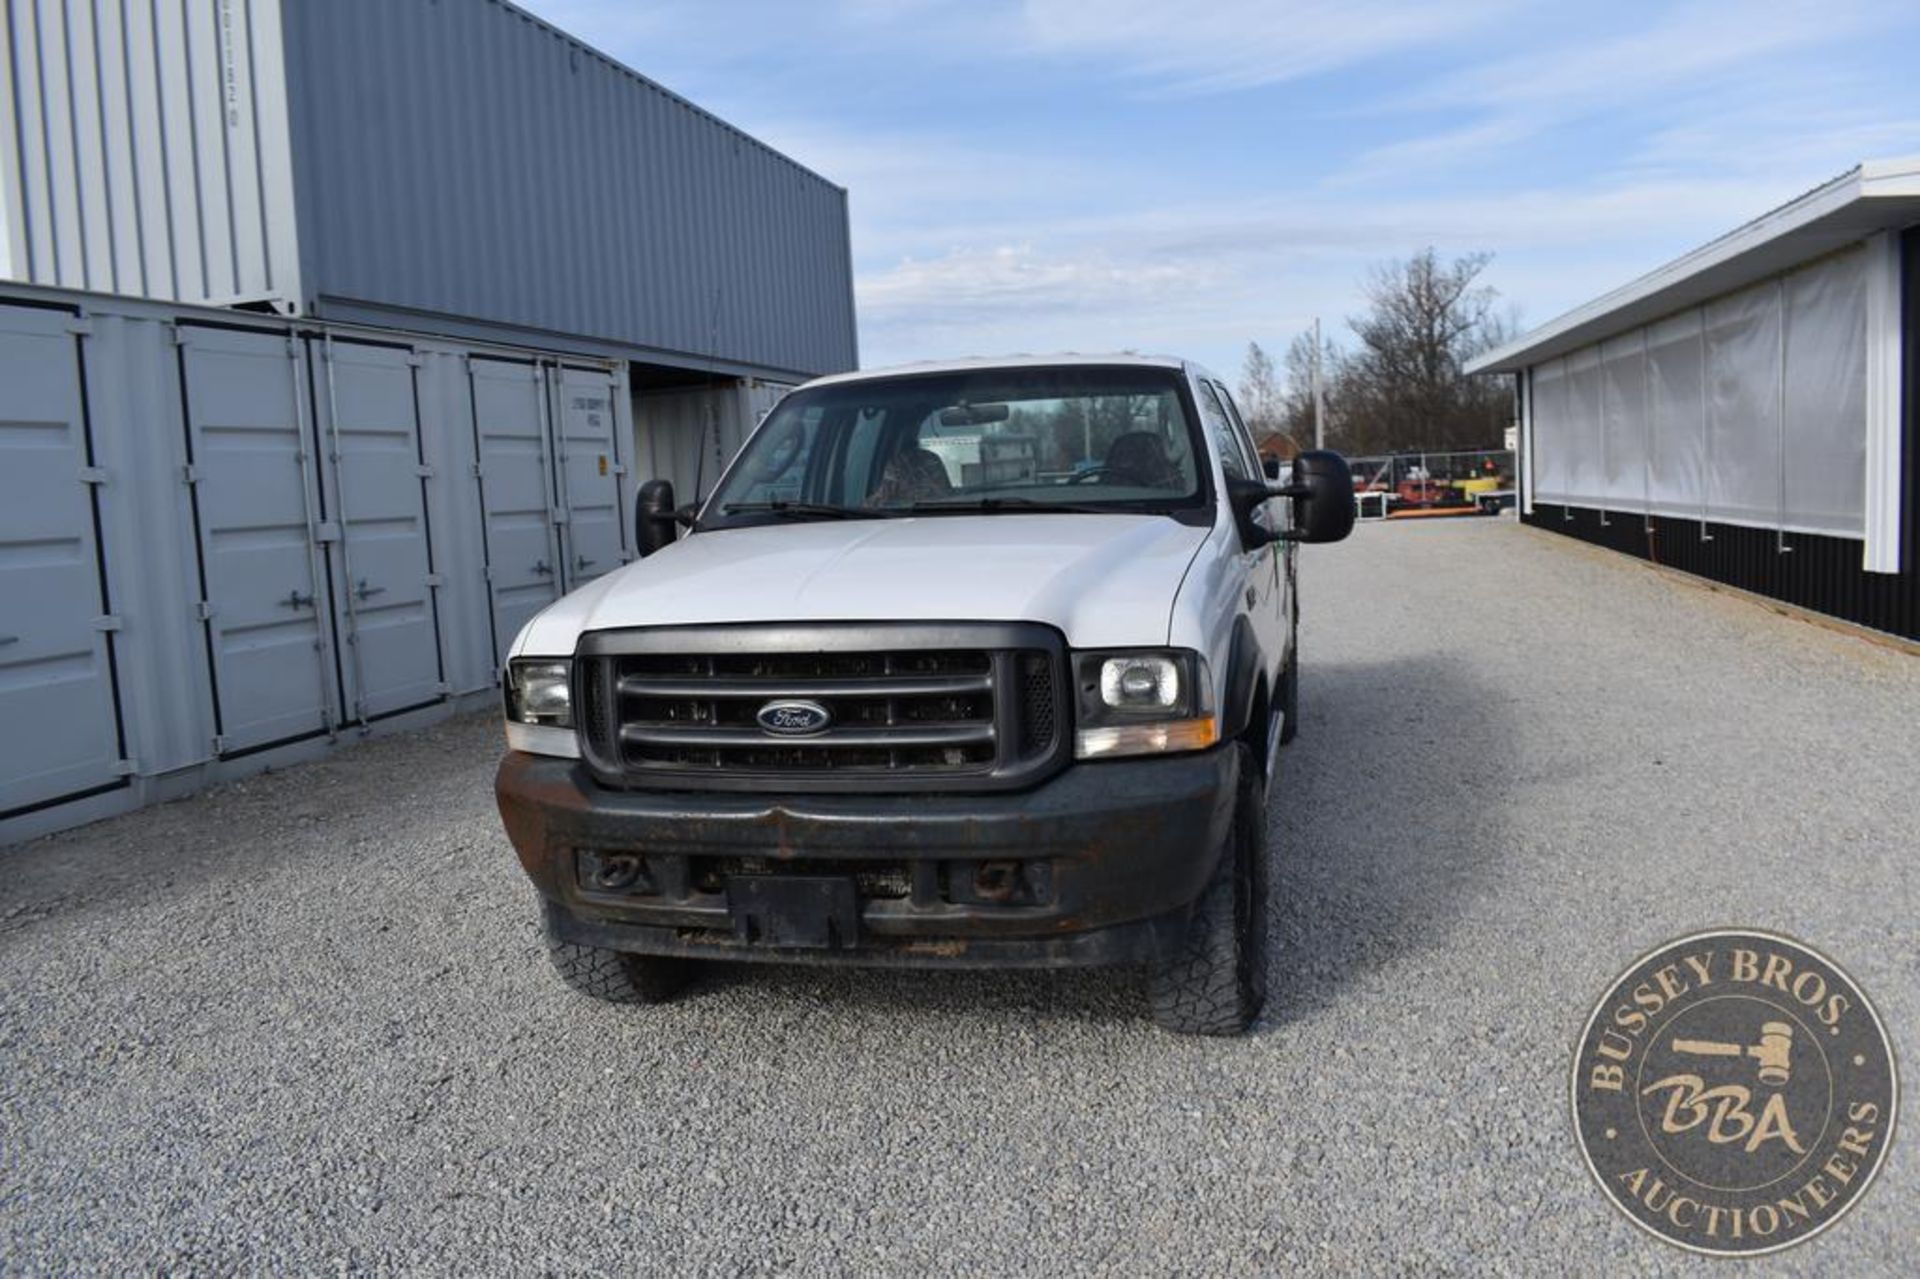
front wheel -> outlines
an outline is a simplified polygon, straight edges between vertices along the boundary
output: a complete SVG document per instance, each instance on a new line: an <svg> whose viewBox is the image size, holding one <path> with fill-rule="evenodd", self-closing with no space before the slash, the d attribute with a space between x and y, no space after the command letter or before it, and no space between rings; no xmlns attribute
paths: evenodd
<svg viewBox="0 0 1920 1279"><path fill-rule="evenodd" d="M1243 743L1234 745L1238 780L1233 818L1213 876L1197 903L1177 950L1154 961L1150 974L1150 994L1154 1019L1162 1028L1181 1034L1228 1035L1244 1033L1260 1012L1266 993L1267 896L1268 892L1264 777L1252 748Z"/></svg>
<svg viewBox="0 0 1920 1279"><path fill-rule="evenodd" d="M560 940L549 923L546 930L546 943L550 962L564 983L578 993L608 1002L626 1004L658 1004L671 999L687 982L689 961L670 957L646 956Z"/></svg>

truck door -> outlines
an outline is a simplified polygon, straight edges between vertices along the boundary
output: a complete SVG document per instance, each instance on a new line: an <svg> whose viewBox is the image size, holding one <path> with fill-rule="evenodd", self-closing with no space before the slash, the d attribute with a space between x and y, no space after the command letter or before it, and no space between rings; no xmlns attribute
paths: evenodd
<svg viewBox="0 0 1920 1279"><path fill-rule="evenodd" d="M1249 551L1243 549L1238 556L1243 579L1241 601L1261 646L1270 688L1282 665L1287 637L1283 622L1279 545L1271 544ZM1243 427L1237 426L1227 407L1230 402L1222 387L1204 378L1198 382L1202 418L1221 458L1227 480L1256 479L1265 480ZM1270 527L1275 515L1271 503L1256 515L1256 522Z"/></svg>

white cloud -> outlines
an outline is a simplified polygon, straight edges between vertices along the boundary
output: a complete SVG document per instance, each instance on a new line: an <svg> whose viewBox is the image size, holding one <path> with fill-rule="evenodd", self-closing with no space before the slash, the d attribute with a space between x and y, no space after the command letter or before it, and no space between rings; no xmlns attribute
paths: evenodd
<svg viewBox="0 0 1920 1279"><path fill-rule="evenodd" d="M1466 0L1444 5L1411 0L1211 0L1203 4L1170 4L1162 0L1026 0L1021 9L1021 28L1028 51L1095 65L1105 62L1130 75L1161 80L1176 91L1205 92L1231 90L1295 79L1405 50L1460 39L1516 7L1515 0Z"/></svg>

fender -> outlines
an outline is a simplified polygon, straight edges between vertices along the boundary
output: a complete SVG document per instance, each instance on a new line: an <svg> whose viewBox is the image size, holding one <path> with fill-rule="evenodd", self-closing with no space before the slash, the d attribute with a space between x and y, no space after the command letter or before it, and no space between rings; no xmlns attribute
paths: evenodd
<svg viewBox="0 0 1920 1279"><path fill-rule="evenodd" d="M1236 616L1224 688L1222 741L1230 741L1240 736L1249 725L1253 711L1253 702L1260 674L1267 666L1266 656L1247 616Z"/></svg>

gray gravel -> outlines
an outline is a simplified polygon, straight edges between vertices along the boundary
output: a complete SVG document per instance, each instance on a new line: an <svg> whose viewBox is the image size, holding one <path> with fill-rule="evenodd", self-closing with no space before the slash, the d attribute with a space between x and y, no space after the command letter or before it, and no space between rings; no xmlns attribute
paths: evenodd
<svg viewBox="0 0 1920 1279"><path fill-rule="evenodd" d="M527 889L490 808L496 727L470 718L0 854L0 1268L14 1272L197 1269L1012 1271L1581 1271L1709 1268L1636 1232L1591 1185L1570 1134L1563 1089L1575 1032L1605 984L1645 948L1705 925L1763 925L1808 939L1852 970L1895 1031L1906 1062L1920 1061L1920 965L1914 891L1920 879L1920 661L1503 521L1361 528L1350 542L1307 555L1305 722L1271 806L1277 865L1275 999L1254 1036L1231 1042L1177 1040L1148 1025L1138 982L1124 975L890 974L724 968L670 1009L629 1011L571 996L546 971ZM1920 1226L1911 1113L1880 1182L1852 1215L1814 1243L1757 1264L1772 1271L1890 1271L1911 1264Z"/></svg>

